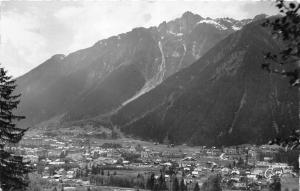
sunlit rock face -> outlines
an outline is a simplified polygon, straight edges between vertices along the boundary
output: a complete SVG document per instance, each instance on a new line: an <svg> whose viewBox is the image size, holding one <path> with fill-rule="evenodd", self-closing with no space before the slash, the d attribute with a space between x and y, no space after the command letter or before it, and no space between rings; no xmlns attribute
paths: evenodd
<svg viewBox="0 0 300 191"><path fill-rule="evenodd" d="M19 111L28 117L23 123L30 125L34 125L57 116L62 116L61 121L70 121L105 115L109 115L160 84L171 75L187 67L200 58L212 47L237 29L236 27L242 27L247 21L237 21L232 19L225 22L221 19L205 19L200 16L187 11L179 18L172 21L161 23L158 27L144 28L136 28L129 32L101 40L91 47L77 51L68 55L56 55L43 63L39 66L23 76L17 79L18 87L18 91L23 93Z"/></svg>

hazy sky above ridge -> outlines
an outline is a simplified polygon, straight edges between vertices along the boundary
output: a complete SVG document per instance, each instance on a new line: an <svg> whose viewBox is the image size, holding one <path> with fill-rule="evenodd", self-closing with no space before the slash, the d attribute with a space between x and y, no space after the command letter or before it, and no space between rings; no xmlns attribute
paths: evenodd
<svg viewBox="0 0 300 191"><path fill-rule="evenodd" d="M96 42L107 37L126 32L136 27L144 27L155 26L164 21L168 21L181 16L185 11L190 11L203 17L209 17L213 18L224 17L229 17L237 19L252 18L258 14L265 13L269 15L277 14L274 1L219 1L165 0L153 0L149 1L143 0L119 0L103 1L98 1L0 1L0 61L5 68L15 77L19 76L29 71L55 54L68 54L74 51L92 46Z"/></svg>

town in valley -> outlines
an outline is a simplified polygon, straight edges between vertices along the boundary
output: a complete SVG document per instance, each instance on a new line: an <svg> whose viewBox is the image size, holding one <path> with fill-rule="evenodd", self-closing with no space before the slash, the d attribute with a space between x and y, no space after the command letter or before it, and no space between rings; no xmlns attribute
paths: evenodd
<svg viewBox="0 0 300 191"><path fill-rule="evenodd" d="M31 185L33 190L35 186L44 190L94 190L193 190L197 187L202 187L216 181L216 189L221 190L268 190L271 183L275 181L274 176L280 179L281 187L294 191L298 189L297 163L291 163L298 156L296 151L286 151L279 146L273 145L255 145L247 144L227 147L203 146L173 145L166 139L163 143L142 141L126 138L114 138L111 132L106 132L106 139L100 139L87 135L94 135L98 132L89 131L86 135L72 132L70 128L68 133L61 133L47 132L42 135L38 134L26 135L18 145L12 145L8 148L20 155L34 167L34 171L28 177L35 180Z"/></svg>

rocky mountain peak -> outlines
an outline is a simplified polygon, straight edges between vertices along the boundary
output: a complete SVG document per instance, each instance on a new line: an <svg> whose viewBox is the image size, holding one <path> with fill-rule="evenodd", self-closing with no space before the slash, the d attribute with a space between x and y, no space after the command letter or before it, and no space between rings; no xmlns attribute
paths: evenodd
<svg viewBox="0 0 300 191"><path fill-rule="evenodd" d="M63 60L66 56L63 54L55 54L57 55L53 55L50 59L57 60Z"/></svg>
<svg viewBox="0 0 300 191"><path fill-rule="evenodd" d="M192 13L193 12L188 11L184 13L183 14L181 18L183 20L189 21L192 22L196 22L203 19L204 18L200 16L200 15Z"/></svg>
<svg viewBox="0 0 300 191"><path fill-rule="evenodd" d="M266 18L269 16L265 14L258 14L260 15L256 15L253 19L253 21L261 20Z"/></svg>

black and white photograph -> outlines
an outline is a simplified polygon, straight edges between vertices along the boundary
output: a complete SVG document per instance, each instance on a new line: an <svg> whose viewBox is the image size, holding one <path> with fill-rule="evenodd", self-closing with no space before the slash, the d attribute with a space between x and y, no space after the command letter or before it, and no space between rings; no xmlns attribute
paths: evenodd
<svg viewBox="0 0 300 191"><path fill-rule="evenodd" d="M280 0L0 0L0 191L244 191L298 191L300 186L299 172L300 154L300 1Z"/></svg>

